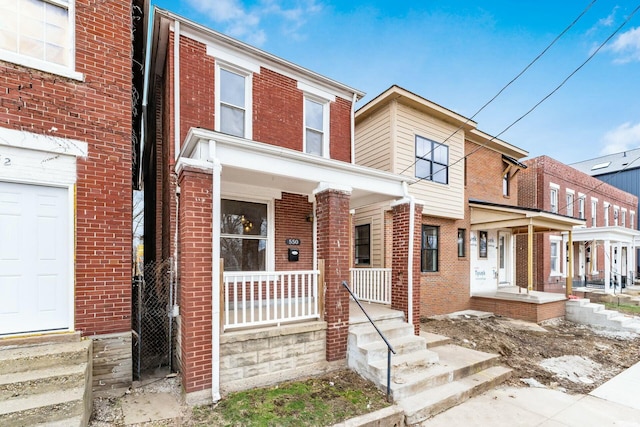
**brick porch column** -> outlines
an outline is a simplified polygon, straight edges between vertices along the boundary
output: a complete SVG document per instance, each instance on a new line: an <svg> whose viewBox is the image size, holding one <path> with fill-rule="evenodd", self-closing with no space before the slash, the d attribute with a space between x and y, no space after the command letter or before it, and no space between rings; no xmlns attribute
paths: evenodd
<svg viewBox="0 0 640 427"><path fill-rule="evenodd" d="M179 297L180 311L180 355L183 386L187 395L212 388L212 336L211 332L212 318L212 196L212 172L193 168L184 168L179 174L180 195L179 218L179 243L180 255L179 259L180 285Z"/></svg>
<svg viewBox="0 0 640 427"><path fill-rule="evenodd" d="M341 190L319 187L316 194L317 247L318 259L325 259L325 308L324 319L327 323L326 346L326 357L329 362L346 358L349 319L349 294L341 283L349 280L349 241L350 237L349 220L349 214L350 190Z"/></svg>
<svg viewBox="0 0 640 427"><path fill-rule="evenodd" d="M392 285L391 308L404 311L406 321L409 321L409 306L408 259L410 215L410 204L402 202L393 206L393 242L392 265ZM415 204L414 214L413 266L412 270L413 274L413 307L412 320L415 335L419 335L420 327L420 261L422 213L422 205Z"/></svg>

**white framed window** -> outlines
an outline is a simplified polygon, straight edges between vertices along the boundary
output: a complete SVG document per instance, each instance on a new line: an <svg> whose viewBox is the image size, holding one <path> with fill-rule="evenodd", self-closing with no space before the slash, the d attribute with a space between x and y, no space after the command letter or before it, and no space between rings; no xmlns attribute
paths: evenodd
<svg viewBox="0 0 640 427"><path fill-rule="evenodd" d="M221 201L221 217L220 228L221 232L220 245L220 255L224 260L224 271L265 271L273 269L273 228L271 219L272 215L271 203L237 200L224 197Z"/></svg>
<svg viewBox="0 0 640 427"><path fill-rule="evenodd" d="M304 152L328 158L330 157L329 118L330 118L329 101L316 97L305 95L304 102Z"/></svg>
<svg viewBox="0 0 640 427"><path fill-rule="evenodd" d="M630 227L631 229L635 229L636 228L635 217L635 213L634 211L630 211Z"/></svg>
<svg viewBox="0 0 640 427"><path fill-rule="evenodd" d="M626 220L627 210L624 208L622 208L621 213L621 225L622 227L626 227Z"/></svg>
<svg viewBox="0 0 640 427"><path fill-rule="evenodd" d="M215 129L219 132L252 140L252 73L239 67L224 63L216 60L215 77Z"/></svg>
<svg viewBox="0 0 640 427"><path fill-rule="evenodd" d="M48 72L80 80L84 79L82 74L75 71L75 0L1 0L0 5L0 59Z"/></svg>
<svg viewBox="0 0 640 427"><path fill-rule="evenodd" d="M552 187L550 190L550 211L554 213L558 213L558 188Z"/></svg>
<svg viewBox="0 0 640 427"><path fill-rule="evenodd" d="M556 236L550 236L550 275L555 276L561 276L561 251L562 241L560 237Z"/></svg>
<svg viewBox="0 0 640 427"><path fill-rule="evenodd" d="M566 198L566 202L567 216L573 217L574 213L574 192L571 190L567 190Z"/></svg>
<svg viewBox="0 0 640 427"><path fill-rule="evenodd" d="M604 202L604 226L607 227L610 225L609 222L609 215L610 205L608 202Z"/></svg>
<svg viewBox="0 0 640 427"><path fill-rule="evenodd" d="M578 197L578 215L579 219L585 219L585 195L579 192Z"/></svg>
<svg viewBox="0 0 640 427"><path fill-rule="evenodd" d="M593 198L591 200L591 226L596 228L597 224L597 212L598 200Z"/></svg>
<svg viewBox="0 0 640 427"><path fill-rule="evenodd" d="M618 226L620 218L619 219L620 213L620 209L619 207L614 205L613 215L614 217L614 226Z"/></svg>
<svg viewBox="0 0 640 427"><path fill-rule="evenodd" d="M507 197L510 196L510 171L508 171L503 175L502 182L502 186L503 196Z"/></svg>

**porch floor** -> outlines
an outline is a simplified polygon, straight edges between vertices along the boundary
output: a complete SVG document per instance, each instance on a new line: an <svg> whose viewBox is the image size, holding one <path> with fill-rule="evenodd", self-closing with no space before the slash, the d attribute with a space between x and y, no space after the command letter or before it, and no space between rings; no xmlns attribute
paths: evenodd
<svg viewBox="0 0 640 427"><path fill-rule="evenodd" d="M566 296L563 294L550 292L532 291L527 292L527 288L521 288L517 286L511 286L507 287L502 287L494 291L473 293L471 297L479 297L497 299L525 302L535 304L543 304L553 302L566 300Z"/></svg>
<svg viewBox="0 0 640 427"><path fill-rule="evenodd" d="M375 321L400 317L404 319L404 313L401 311L391 309L390 306L381 304L365 302L360 302L368 315ZM367 318L355 301L350 299L349 315L349 320L350 324L369 323Z"/></svg>
<svg viewBox="0 0 640 427"><path fill-rule="evenodd" d="M528 291L525 289L515 286L511 287L500 288L494 291L475 293L471 296L470 309L491 312L497 315L538 323L547 320L555 318L560 318L565 316L565 302L567 299L564 294L536 291Z"/></svg>

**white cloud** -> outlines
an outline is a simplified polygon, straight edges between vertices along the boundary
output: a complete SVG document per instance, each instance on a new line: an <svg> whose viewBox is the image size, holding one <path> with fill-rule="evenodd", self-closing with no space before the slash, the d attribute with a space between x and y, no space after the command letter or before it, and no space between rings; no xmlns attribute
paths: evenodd
<svg viewBox="0 0 640 427"><path fill-rule="evenodd" d="M627 122L614 129L607 132L603 137L604 148L600 151L602 155L617 153L640 147L640 123L634 124Z"/></svg>
<svg viewBox="0 0 640 427"><path fill-rule="evenodd" d="M607 50L616 54L617 56L614 62L619 63L640 62L640 26L629 30L619 35L607 49Z"/></svg>
<svg viewBox="0 0 640 427"><path fill-rule="evenodd" d="M191 6L214 22L224 25L222 31L234 37L242 39L252 44L259 46L263 45L267 39L267 34L264 28L266 21L280 21L282 30L285 34L297 36L298 31L306 23L309 16L318 13L322 10L322 5L314 0L260 0L257 5L249 8L240 0L186 0Z"/></svg>

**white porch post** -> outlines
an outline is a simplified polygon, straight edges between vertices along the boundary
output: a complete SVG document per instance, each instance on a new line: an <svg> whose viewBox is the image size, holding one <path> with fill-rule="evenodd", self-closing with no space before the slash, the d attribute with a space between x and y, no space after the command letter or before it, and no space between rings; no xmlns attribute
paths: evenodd
<svg viewBox="0 0 640 427"><path fill-rule="evenodd" d="M220 196L221 182L220 184L222 166L219 160L213 156L215 152L215 142L211 141L209 145L211 159L213 163L212 196L212 367L212 399L214 403L221 399L220 390L220 333L221 329L220 320L220 287L224 285L220 281L221 274L220 267L220 236L221 200Z"/></svg>
<svg viewBox="0 0 640 427"><path fill-rule="evenodd" d="M611 269L611 245L609 240L604 240L603 244L604 248L604 288L606 293L612 293L613 291L611 285L611 277L610 273ZM595 246L593 250L598 250Z"/></svg>

